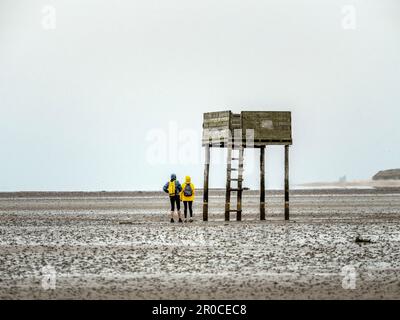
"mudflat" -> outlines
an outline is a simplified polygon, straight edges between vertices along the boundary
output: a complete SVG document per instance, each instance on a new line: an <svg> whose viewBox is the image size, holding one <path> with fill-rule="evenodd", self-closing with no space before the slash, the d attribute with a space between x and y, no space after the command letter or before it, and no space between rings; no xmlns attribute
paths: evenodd
<svg viewBox="0 0 400 320"><path fill-rule="evenodd" d="M202 222L200 191L194 205L194 222L170 224L168 215L169 201L162 192L33 193L0 193L0 299L7 299L361 299L400 299L400 188L379 189L295 190L291 192L291 212L289 221L283 221L283 192L267 192L266 221L259 221L259 197L256 191L247 192L244 198L242 221L237 223L233 213L230 222L224 222L224 191L211 191L209 222ZM369 241L356 241L356 238Z"/></svg>

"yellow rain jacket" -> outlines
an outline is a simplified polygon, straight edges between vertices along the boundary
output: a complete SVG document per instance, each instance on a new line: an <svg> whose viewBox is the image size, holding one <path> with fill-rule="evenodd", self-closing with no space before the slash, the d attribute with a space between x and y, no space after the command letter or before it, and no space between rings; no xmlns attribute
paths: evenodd
<svg viewBox="0 0 400 320"><path fill-rule="evenodd" d="M180 194L181 201L192 201L194 200L195 192L195 186L191 183L191 179L190 176L186 176L185 179L185 183L182 184L182 190ZM185 190L186 185L190 185L190 186L192 190L192 195L190 196L185 196L184 192Z"/></svg>

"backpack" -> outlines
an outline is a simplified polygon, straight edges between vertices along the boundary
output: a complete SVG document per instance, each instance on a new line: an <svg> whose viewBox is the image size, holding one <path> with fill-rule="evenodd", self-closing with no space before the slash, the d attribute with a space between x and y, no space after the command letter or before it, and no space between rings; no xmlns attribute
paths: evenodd
<svg viewBox="0 0 400 320"><path fill-rule="evenodd" d="M168 192L170 196L175 196L176 192L175 191L175 181L170 181L168 185Z"/></svg>
<svg viewBox="0 0 400 320"><path fill-rule="evenodd" d="M190 184L186 184L183 192L184 194L184 196L189 197L193 195L193 191Z"/></svg>

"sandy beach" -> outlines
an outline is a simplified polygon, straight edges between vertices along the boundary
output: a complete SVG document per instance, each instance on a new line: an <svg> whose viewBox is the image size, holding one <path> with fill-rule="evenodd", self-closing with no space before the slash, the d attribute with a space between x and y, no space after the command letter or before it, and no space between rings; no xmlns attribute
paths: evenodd
<svg viewBox="0 0 400 320"><path fill-rule="evenodd" d="M291 208L290 221L283 221L283 193L276 191L267 192L267 221L258 221L258 192L248 191L244 198L243 222L236 222L233 213L231 222L223 221L224 191L211 192L209 223L201 220L201 191L194 206L195 222L170 224L168 214L168 198L160 192L36 193L0 193L0 299L7 299L361 299L400 299L400 188L383 189L364 189L295 190L291 192ZM356 236L371 242L355 243Z"/></svg>

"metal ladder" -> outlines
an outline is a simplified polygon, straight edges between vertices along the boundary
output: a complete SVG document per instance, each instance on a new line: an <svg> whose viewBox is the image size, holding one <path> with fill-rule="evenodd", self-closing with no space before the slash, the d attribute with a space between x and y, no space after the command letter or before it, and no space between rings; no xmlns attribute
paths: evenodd
<svg viewBox="0 0 400 320"><path fill-rule="evenodd" d="M229 145L227 151L227 171L226 190L225 213L225 221L230 221L230 212L237 212L237 221L241 221L242 207L242 193L246 188L242 188L243 178L243 167L244 151L244 147L241 145L235 148L235 146ZM231 204L230 204L232 192L237 192L237 209L231 209ZM237 182L237 187L232 189L231 184L232 180L233 181ZM232 172L237 172L237 177L232 178ZM232 161L235 161L236 167L232 167ZM233 151L238 151L238 155L233 155Z"/></svg>

